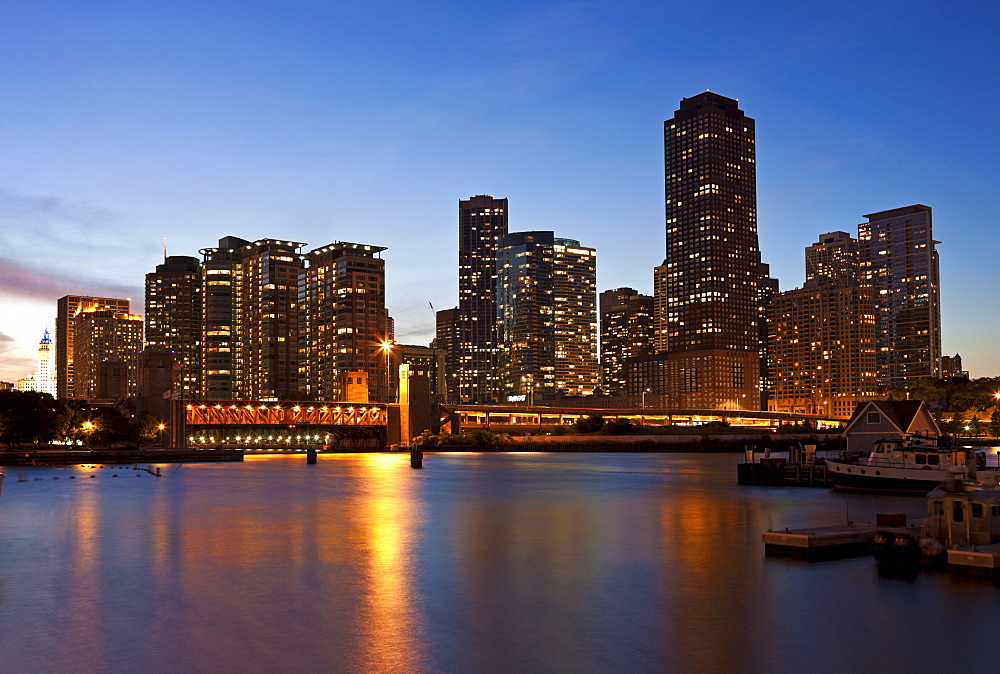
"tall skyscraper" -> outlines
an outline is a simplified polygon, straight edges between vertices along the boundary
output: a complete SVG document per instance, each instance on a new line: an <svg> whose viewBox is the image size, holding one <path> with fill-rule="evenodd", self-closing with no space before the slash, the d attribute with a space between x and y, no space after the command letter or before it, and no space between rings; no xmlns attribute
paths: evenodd
<svg viewBox="0 0 1000 674"><path fill-rule="evenodd" d="M660 305L667 334L669 386L672 406L697 408L760 409L761 340L760 319L763 278L767 277L766 265L762 265L758 245L756 213L755 123L738 108L738 101L708 92L683 100L673 118L664 121L666 234L666 258L659 273Z"/></svg>
<svg viewBox="0 0 1000 674"><path fill-rule="evenodd" d="M186 256L169 256L145 277L145 349L171 352L179 368L172 368L174 379L173 391L183 390L187 398L201 397L202 281L200 264L198 258Z"/></svg>
<svg viewBox="0 0 1000 674"><path fill-rule="evenodd" d="M83 399L133 396L137 391L137 359L143 343L143 322L141 316L119 312L115 310L90 307L77 313L74 323L74 398ZM109 373L101 371L104 363L112 363L117 371L113 373L120 383L114 387L116 394L109 395L104 392L107 386L102 384L102 376L106 377Z"/></svg>
<svg viewBox="0 0 1000 674"><path fill-rule="evenodd" d="M932 208L918 204L865 215L869 222L858 224L862 280L874 288L876 303L878 385L892 388L920 378L941 376L941 335L939 261L932 232Z"/></svg>
<svg viewBox="0 0 1000 674"><path fill-rule="evenodd" d="M820 235L817 242L806 248L805 261L807 283L814 280L839 285L852 285L858 283L859 261L860 263L858 241L845 232L837 231Z"/></svg>
<svg viewBox="0 0 1000 674"><path fill-rule="evenodd" d="M105 298L67 295L57 300L56 335L55 344L56 358L57 398L70 398L74 396L74 354L76 317L80 312L95 309L109 309L115 312L128 314L130 307L129 299Z"/></svg>
<svg viewBox="0 0 1000 674"><path fill-rule="evenodd" d="M343 242L336 242L307 253L301 300L305 329L303 379L309 394L319 400L343 400L346 392L340 389L346 372L366 372L370 400L388 401L386 361L384 352L378 347L390 336L386 321L385 294L385 262L380 256L385 247Z"/></svg>
<svg viewBox="0 0 1000 674"><path fill-rule="evenodd" d="M241 366L239 319L238 309L242 284L240 257L239 251L251 242L234 236L220 238L218 248L202 248L202 290L201 339L202 351L200 380L202 385L202 397L215 400L237 399L241 397Z"/></svg>
<svg viewBox="0 0 1000 674"><path fill-rule="evenodd" d="M598 384L596 298L596 254L594 249L582 247L576 240L556 238L551 230L508 234L503 238L497 265L497 297L499 330L500 366L504 395L523 396L547 393L574 395L590 395Z"/></svg>
<svg viewBox="0 0 1000 674"><path fill-rule="evenodd" d="M651 355L654 351L654 304L653 297L641 294L631 288L618 288L601 292L599 297L600 313L600 348L601 386L605 393L616 395L623 393L626 387L625 359Z"/></svg>
<svg viewBox="0 0 1000 674"><path fill-rule="evenodd" d="M496 291L497 258L501 240L508 232L508 200L485 195L478 195L459 202L459 334L457 384L459 398L463 401L485 402L497 399L499 394L497 347L497 314Z"/></svg>

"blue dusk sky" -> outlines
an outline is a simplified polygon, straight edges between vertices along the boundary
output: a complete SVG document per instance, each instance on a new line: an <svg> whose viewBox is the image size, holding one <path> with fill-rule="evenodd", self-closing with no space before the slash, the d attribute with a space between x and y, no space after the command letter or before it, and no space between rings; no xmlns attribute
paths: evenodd
<svg viewBox="0 0 1000 674"><path fill-rule="evenodd" d="M400 2L25 0L0 4L0 379L11 381L31 373L41 332L54 326L57 297L67 294L131 297L141 313L144 275L161 262L164 237L171 255L196 255L225 235L307 241L310 248L339 240L387 246L387 302L401 342L425 344L433 337L433 314L457 302L457 201L481 193L510 198L510 231L548 229L598 250L599 290L627 286L651 293L653 267L664 258L662 125L684 98L708 89L736 99L757 122L759 246L783 290L803 284L803 250L821 233L840 229L856 235L863 214L918 203L932 205L941 261L944 352L960 353L973 376L1000 376L998 292L993 285L1000 239L995 202L998 180L998 5L993 2L634 2Z"/></svg>

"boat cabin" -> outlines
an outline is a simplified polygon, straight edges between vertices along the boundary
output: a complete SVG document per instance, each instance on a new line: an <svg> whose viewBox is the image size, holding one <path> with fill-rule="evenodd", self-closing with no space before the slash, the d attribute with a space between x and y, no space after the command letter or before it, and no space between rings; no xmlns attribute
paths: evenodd
<svg viewBox="0 0 1000 674"><path fill-rule="evenodd" d="M920 436L909 436L900 441L884 440L875 442L868 457L863 463L869 466L934 470L959 469L959 476L974 478L976 469L985 469L985 456L970 448L952 447L938 447L936 438L927 438Z"/></svg>
<svg viewBox="0 0 1000 674"><path fill-rule="evenodd" d="M946 483L929 493L927 498L928 506L927 533L946 547L965 547L1000 542L1000 486L993 484L978 484L956 480Z"/></svg>

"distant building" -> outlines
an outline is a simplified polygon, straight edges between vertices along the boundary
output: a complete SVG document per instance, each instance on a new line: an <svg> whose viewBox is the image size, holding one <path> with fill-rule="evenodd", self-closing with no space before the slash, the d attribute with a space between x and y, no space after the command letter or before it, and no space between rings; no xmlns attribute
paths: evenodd
<svg viewBox="0 0 1000 674"><path fill-rule="evenodd" d="M955 356L942 356L942 379L956 378L969 379L970 376L968 371L963 370L962 359L960 355L956 353Z"/></svg>
<svg viewBox="0 0 1000 674"><path fill-rule="evenodd" d="M526 396L544 392L568 395L591 395L598 384L596 281L596 252L579 244L576 240L557 238L551 230L507 234L503 239L497 263L497 301L499 321L500 369L505 396Z"/></svg>
<svg viewBox="0 0 1000 674"><path fill-rule="evenodd" d="M74 321L74 382L73 398L86 399L107 397L122 398L137 395L137 359L143 343L143 322L141 316L119 312L115 310L91 307L78 313Z"/></svg>
<svg viewBox="0 0 1000 674"><path fill-rule="evenodd" d="M761 285L768 274L766 265L761 264L757 232L755 149L755 121L744 114L736 100L707 92L682 101L673 118L664 121L666 259L656 272L655 288L659 327L658 348L666 346L669 357L667 372L671 406L690 408L761 409Z"/></svg>
<svg viewBox="0 0 1000 674"><path fill-rule="evenodd" d="M941 437L942 433L924 401L871 400L859 402L842 433L847 442L847 451L869 453L877 440L892 440L901 441L910 435L917 435L933 438Z"/></svg>
<svg viewBox="0 0 1000 674"><path fill-rule="evenodd" d="M430 394L444 401L447 390L446 375L446 366L447 354L446 350L418 345L396 344L392 351L393 370L398 373L401 365L405 364L409 365L411 374L427 377Z"/></svg>
<svg viewBox="0 0 1000 674"><path fill-rule="evenodd" d="M459 337L456 378L458 387L457 396L462 402L489 402L499 399L499 379L497 308L497 263L501 242L508 230L508 200L485 195L478 195L459 202L459 291L458 324Z"/></svg>
<svg viewBox="0 0 1000 674"><path fill-rule="evenodd" d="M88 310L107 309L120 314L128 314L130 310L130 301L126 299L105 298L67 295L57 300L56 335L55 341L57 390L57 398L70 398L75 396L74 368L75 352L75 324L77 315Z"/></svg>
<svg viewBox="0 0 1000 674"><path fill-rule="evenodd" d="M52 340L47 329L39 343L37 364L35 372L31 375L18 381L18 390L35 391L48 394L57 397L57 381L55 363L55 356Z"/></svg>
<svg viewBox="0 0 1000 674"><path fill-rule="evenodd" d="M860 258L858 241L845 232L837 231L818 236L820 240L805 249L806 283L813 281L841 286L852 285L858 283Z"/></svg>
<svg viewBox="0 0 1000 674"><path fill-rule="evenodd" d="M941 334L939 262L932 231L932 208L919 204L865 215L869 222L858 224L862 282L873 286L876 302L878 384L885 388L893 388L920 378L941 376Z"/></svg>
<svg viewBox="0 0 1000 674"><path fill-rule="evenodd" d="M641 294L631 288L618 288L600 293L600 340L601 388L606 394L617 395L625 391L626 384L625 359L653 354L655 337L654 320L654 297Z"/></svg>
<svg viewBox="0 0 1000 674"><path fill-rule="evenodd" d="M436 312L436 333L431 348L445 352L444 389L438 392L442 399L451 402L458 402L457 393L460 389L459 382L459 345L460 341L459 328L459 313L457 308L441 310Z"/></svg>
<svg viewBox="0 0 1000 674"><path fill-rule="evenodd" d="M203 303L201 266L198 258L186 256L169 256L145 277L145 350L167 350L175 355L179 366L168 371L174 378L174 387L178 392L183 388L186 397L196 398L201 396L202 322ZM221 281L213 277L209 282L214 286Z"/></svg>

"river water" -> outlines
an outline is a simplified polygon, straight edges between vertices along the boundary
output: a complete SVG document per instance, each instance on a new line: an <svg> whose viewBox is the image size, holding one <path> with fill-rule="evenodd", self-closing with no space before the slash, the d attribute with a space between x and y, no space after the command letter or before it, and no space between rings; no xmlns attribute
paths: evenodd
<svg viewBox="0 0 1000 674"><path fill-rule="evenodd" d="M881 577L871 557L815 563L764 557L760 532L769 529L873 520L876 512L923 513L922 497L845 495L827 489L742 487L735 484L737 454L426 454L423 470L412 470L403 454L324 455L312 466L301 456L249 457L244 463L162 465L163 477L123 468L10 468L0 501L0 671L198 672L202 671L571 672L654 671L701 672L993 670L1000 654L991 634L1000 627L1000 589L989 582L956 578L947 573L921 573L912 578Z"/></svg>

